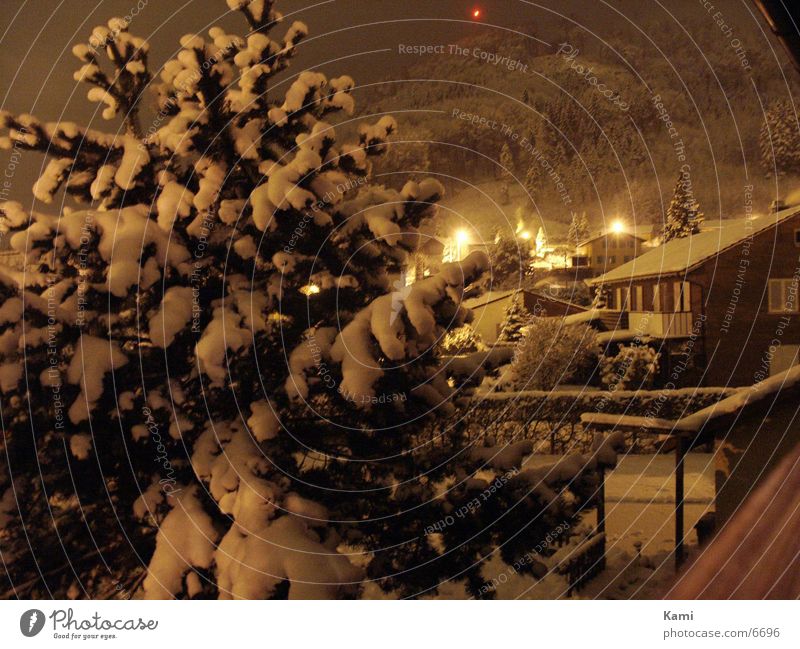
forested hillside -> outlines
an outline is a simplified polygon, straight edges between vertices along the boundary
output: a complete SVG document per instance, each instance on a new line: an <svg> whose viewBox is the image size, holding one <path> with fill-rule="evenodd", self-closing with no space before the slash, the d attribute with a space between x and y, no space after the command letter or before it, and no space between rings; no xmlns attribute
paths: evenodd
<svg viewBox="0 0 800 649"><path fill-rule="evenodd" d="M530 211L550 221L568 223L571 212L586 211L594 228L617 214L638 225L661 224L679 174L688 175L697 199L709 219L740 217L746 206L745 186L754 184L753 205L758 212L777 196L761 154L759 140L764 121L765 97L775 102L787 97L796 85L793 75L776 74L776 57L783 63L782 52L757 47L746 35L726 35L712 19L705 25L692 24L690 35L671 28L668 47L650 38L660 30L655 26L627 27L607 36L604 42L576 28L545 32L537 25L521 27L518 34L504 29L486 31L440 48L439 52L412 57L403 80L368 88L360 98L368 112L392 111L400 118L400 140L411 142L395 148L380 169L423 169L460 178L459 182L441 178L453 194L463 190L463 182L501 176L500 155L504 143L511 147L513 180L527 191ZM766 162L771 166L768 140Z"/></svg>

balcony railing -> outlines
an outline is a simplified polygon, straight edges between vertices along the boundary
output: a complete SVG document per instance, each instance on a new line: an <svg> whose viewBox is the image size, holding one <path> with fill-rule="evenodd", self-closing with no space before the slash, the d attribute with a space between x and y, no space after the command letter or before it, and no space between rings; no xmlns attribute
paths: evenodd
<svg viewBox="0 0 800 649"><path fill-rule="evenodd" d="M656 312L630 311L628 328L641 334L661 338L689 337L692 333L694 320L692 312Z"/></svg>

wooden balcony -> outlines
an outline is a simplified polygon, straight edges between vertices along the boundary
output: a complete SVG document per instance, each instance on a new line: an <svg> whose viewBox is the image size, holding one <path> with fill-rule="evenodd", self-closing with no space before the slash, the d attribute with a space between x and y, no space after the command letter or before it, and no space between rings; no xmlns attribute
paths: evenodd
<svg viewBox="0 0 800 649"><path fill-rule="evenodd" d="M686 338L692 334L694 320L692 312L657 312L629 311L628 329L656 338Z"/></svg>

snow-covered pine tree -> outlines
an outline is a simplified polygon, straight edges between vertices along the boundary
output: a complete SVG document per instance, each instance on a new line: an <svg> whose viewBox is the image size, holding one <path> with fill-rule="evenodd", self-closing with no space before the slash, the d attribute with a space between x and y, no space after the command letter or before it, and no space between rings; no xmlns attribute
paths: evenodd
<svg viewBox="0 0 800 649"><path fill-rule="evenodd" d="M589 226L587 217L585 212L577 213L573 211L568 231L568 237L570 244L576 246L587 239L589 235Z"/></svg>
<svg viewBox="0 0 800 649"><path fill-rule="evenodd" d="M532 316L522 302L521 295L515 295L505 312L498 341L506 343L517 343L522 337L522 330L530 321Z"/></svg>
<svg viewBox="0 0 800 649"><path fill-rule="evenodd" d="M495 467L482 456L452 462L465 442L459 425L449 425L435 451L414 443L422 416L452 412L451 391L433 350L448 327L460 327L470 316L460 303L489 263L480 252L406 288L396 282L420 242L416 225L432 214L443 189L436 181L408 182L399 192L367 183L371 157L383 153L396 122L389 116L361 126L356 141L338 143L331 119L353 112L352 79L306 71L274 85L271 80L286 69L307 29L297 21L275 38L281 17L270 0L227 0L249 24L246 39L214 26L207 36L187 35L155 84L158 114L145 126L148 42L129 34L125 20L114 19L72 50L82 63L77 78L90 84L89 100L105 103L103 117L125 124L117 134L2 113L3 145L47 153L52 159L33 190L40 202L51 203L60 189L88 208L49 215L4 202L0 214L13 248L26 256L25 272L0 271L0 383L5 464L0 465L0 539L9 596L146 597L342 597L359 590L363 579L404 596L433 591L446 579L466 579L473 594L481 582L480 563L496 547L510 563L544 540L558 519L575 513L576 498L565 511L556 492L576 487L549 480L553 497L522 476L489 503L442 533L439 521L474 498L475 470ZM433 486L456 477L444 494Z"/></svg>
<svg viewBox="0 0 800 649"><path fill-rule="evenodd" d="M791 173L800 173L800 131L792 103L787 100L778 99L772 102L766 111L762 124L759 141L762 165L767 175Z"/></svg>
<svg viewBox="0 0 800 649"><path fill-rule="evenodd" d="M609 290L604 284L598 284L595 288L591 308L602 309L607 308L609 294Z"/></svg>
<svg viewBox="0 0 800 649"><path fill-rule="evenodd" d="M526 274L529 261L530 247L528 242L509 235L506 231L498 229L495 236L493 245L490 251L491 286L493 290L499 290L515 288L520 286Z"/></svg>
<svg viewBox="0 0 800 649"><path fill-rule="evenodd" d="M499 161L501 178L500 193L500 203L506 205L509 201L509 188L514 176L514 160L509 146L506 141L501 148Z"/></svg>
<svg viewBox="0 0 800 649"><path fill-rule="evenodd" d="M673 239L686 237L699 232L704 217L694 196L691 180L686 174L681 173L676 184L673 197L668 208L666 221L664 227L663 239L664 243Z"/></svg>
<svg viewBox="0 0 800 649"><path fill-rule="evenodd" d="M579 241L583 241L589 238L590 234L590 226L588 218L585 211L582 211L579 218L578 225L578 231Z"/></svg>
<svg viewBox="0 0 800 649"><path fill-rule="evenodd" d="M571 218L568 230L568 234L567 237L570 245L577 246L579 241L578 228L578 222L577 224L578 215L573 212Z"/></svg>
<svg viewBox="0 0 800 649"><path fill-rule="evenodd" d="M523 183L526 194L532 202L536 201L538 195L538 191L540 179L540 167L536 162L532 162L527 169Z"/></svg>

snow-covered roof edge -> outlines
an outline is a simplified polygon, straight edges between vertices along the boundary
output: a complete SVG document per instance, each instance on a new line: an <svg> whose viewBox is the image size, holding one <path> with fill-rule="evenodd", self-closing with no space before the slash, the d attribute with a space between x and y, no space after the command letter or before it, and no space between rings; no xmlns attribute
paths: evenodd
<svg viewBox="0 0 800 649"><path fill-rule="evenodd" d="M793 206L783 211L750 221L756 225L751 229L744 229L743 235L706 255L694 259L690 259L678 269L666 270L660 267L655 273L647 264L648 256L654 256L663 255L663 247L669 245L672 241L658 246L634 259L617 267L602 275L585 280L588 285L625 282L631 279L638 279L679 275L690 271L714 257L740 244L748 238L759 236L770 229L779 225L788 219L800 214L800 206ZM718 230L712 229L691 236L701 237L713 234Z"/></svg>
<svg viewBox="0 0 800 649"><path fill-rule="evenodd" d="M588 244L600 239L611 236L620 236L625 235L630 236L639 240L643 242L648 240L646 238L631 232L624 231L622 232L607 232L599 233L579 242L576 247L581 247Z"/></svg>
<svg viewBox="0 0 800 649"><path fill-rule="evenodd" d="M489 291L477 297L468 299L464 301L464 306L471 309L482 308L496 302L521 293L526 293L533 296L568 306L574 307L583 311L587 311L587 307L559 298L542 293L538 291L524 288L516 288L498 291Z"/></svg>

